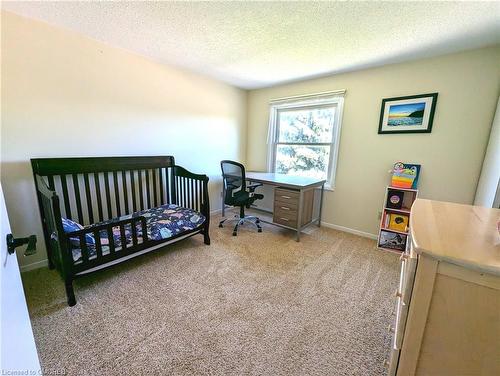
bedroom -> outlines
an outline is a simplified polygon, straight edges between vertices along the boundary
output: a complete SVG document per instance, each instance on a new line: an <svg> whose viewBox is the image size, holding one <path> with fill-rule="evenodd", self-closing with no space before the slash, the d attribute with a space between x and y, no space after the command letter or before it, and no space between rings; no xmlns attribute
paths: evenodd
<svg viewBox="0 0 500 376"><path fill-rule="evenodd" d="M264 5L257 2L90 2L2 2L2 78L1 183L11 229L16 238L37 235L36 253L24 256L25 247L16 250L34 339L37 366L8 367L16 348L2 338L2 370L32 369L73 374L211 374L387 374L394 335L386 328L393 324L401 254L378 249L377 244L386 191L395 162L419 164L418 199L497 208L490 216L498 222L498 122L497 110L500 85L500 11L498 3L270 2ZM48 268L47 248L31 160L40 158L127 157L173 156L178 164L193 173L208 176L207 195L210 245L199 235L72 281L77 304L70 306L60 270ZM283 168L279 130L281 114L317 107L334 109L326 141L309 147L326 152L314 154L315 165L325 182L322 203L318 189L314 189L311 219L321 214L321 228L312 225L299 232L299 243L294 231L263 222L261 234L252 224L243 224L234 237L232 225L217 226L222 217L222 160L240 161L248 172L271 173ZM425 116L426 132L394 133L379 130L390 113L382 106L393 99L438 93ZM467 342L497 350L480 357L485 370L497 370L488 360L498 354L498 340L465 332ZM500 250L494 231L486 270L498 279ZM265 184L255 190L264 197L253 205L268 211L275 206L273 185ZM84 180L81 182L83 222L76 213L70 218L85 226L100 221L97 204L93 221L89 221ZM9 327L9 315L2 286L2 329ZM132 213L132 195L128 195L129 211L118 214L116 204L104 220ZM498 327L500 320L494 309L480 322ZM74 187L69 180L70 211L78 212ZM14 257L2 249L3 266L12 266ZM296 163L289 175L313 173ZM392 112L394 119L409 118L416 111ZM499 306L499 290L494 293L488 301ZM425 374L417 360L413 360L414 373ZM459 367L478 366L466 357ZM442 368L454 362L442 355ZM398 374L409 374L395 361ZM103 176L97 179L105 196ZM231 217L239 208L226 208ZM123 208L123 190L117 190ZM66 214L61 192L61 211Z"/></svg>

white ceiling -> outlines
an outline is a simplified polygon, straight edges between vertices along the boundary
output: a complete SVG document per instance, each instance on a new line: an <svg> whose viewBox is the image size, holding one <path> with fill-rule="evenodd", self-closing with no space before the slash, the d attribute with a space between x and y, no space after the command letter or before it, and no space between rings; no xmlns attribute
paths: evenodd
<svg viewBox="0 0 500 376"><path fill-rule="evenodd" d="M9 11L72 30L96 39L152 58L161 62L189 69L247 89L265 87L285 82L431 56L500 43L500 2L283 2L3 2L2 7Z"/></svg>

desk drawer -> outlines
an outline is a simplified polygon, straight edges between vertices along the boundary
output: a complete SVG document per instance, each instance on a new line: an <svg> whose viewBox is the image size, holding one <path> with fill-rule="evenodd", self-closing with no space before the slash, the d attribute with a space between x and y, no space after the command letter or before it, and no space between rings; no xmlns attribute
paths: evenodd
<svg viewBox="0 0 500 376"><path fill-rule="evenodd" d="M275 205L275 208L273 218L273 222L284 225L294 228L297 228L297 212L296 210L288 209L283 209L282 207L278 206Z"/></svg>
<svg viewBox="0 0 500 376"><path fill-rule="evenodd" d="M276 217L283 217L290 220L297 221L298 216L298 212L294 209L287 208L286 206L275 206L274 215Z"/></svg>
<svg viewBox="0 0 500 376"><path fill-rule="evenodd" d="M290 219L285 216L279 216L275 214L273 218L273 222L279 224L280 224L296 229L297 227L297 220L295 219Z"/></svg>
<svg viewBox="0 0 500 376"><path fill-rule="evenodd" d="M274 201L276 202L280 202L284 204L288 204L294 206L294 207L298 207L299 197L300 195L298 191L290 190L282 188L276 188L274 192Z"/></svg>
<svg viewBox="0 0 500 376"><path fill-rule="evenodd" d="M297 218L298 208L299 207L290 204L277 201L275 201L274 204L274 208L273 212L283 212L284 214L288 213L289 215L293 215Z"/></svg>
<svg viewBox="0 0 500 376"><path fill-rule="evenodd" d="M297 199L296 201L276 198L274 202L274 209L278 208L286 208L285 210L289 209L290 210L296 211L298 210L298 206L299 200Z"/></svg>

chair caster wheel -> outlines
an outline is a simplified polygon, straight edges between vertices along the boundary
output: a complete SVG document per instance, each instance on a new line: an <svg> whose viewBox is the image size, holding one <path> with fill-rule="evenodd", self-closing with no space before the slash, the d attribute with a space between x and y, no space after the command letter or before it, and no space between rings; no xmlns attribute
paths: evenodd
<svg viewBox="0 0 500 376"><path fill-rule="evenodd" d="M237 236L237 233L235 232L232 233L233 236Z"/></svg>
<svg viewBox="0 0 500 376"><path fill-rule="evenodd" d="M258 232L261 233L262 231L261 227L260 229L259 227Z"/></svg>
<svg viewBox="0 0 500 376"><path fill-rule="evenodd" d="M223 228L223 225L221 224L219 224L219 228Z"/></svg>

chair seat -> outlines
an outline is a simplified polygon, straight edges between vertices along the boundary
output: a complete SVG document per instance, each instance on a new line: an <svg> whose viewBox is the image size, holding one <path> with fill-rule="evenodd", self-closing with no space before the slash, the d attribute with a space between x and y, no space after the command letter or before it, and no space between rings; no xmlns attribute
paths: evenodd
<svg viewBox="0 0 500 376"><path fill-rule="evenodd" d="M227 199L225 203L229 205L236 206L245 206L251 204L256 200L261 199L263 199L264 196L261 194L252 194L252 195L248 192L244 191L246 192L237 192L229 199Z"/></svg>

